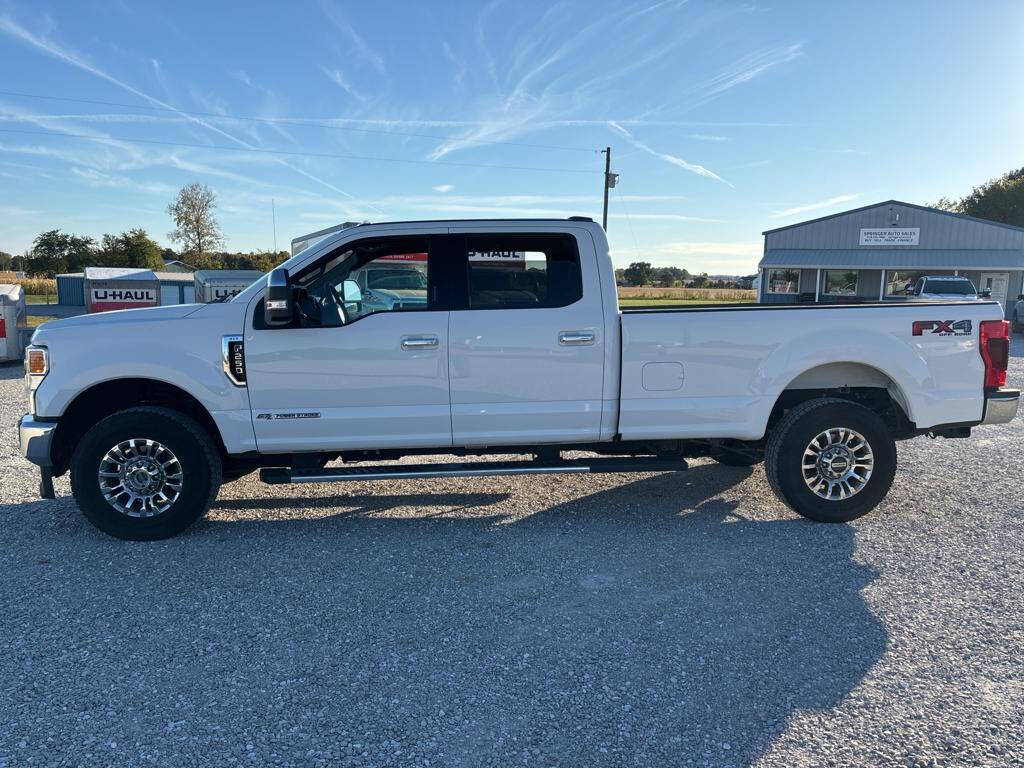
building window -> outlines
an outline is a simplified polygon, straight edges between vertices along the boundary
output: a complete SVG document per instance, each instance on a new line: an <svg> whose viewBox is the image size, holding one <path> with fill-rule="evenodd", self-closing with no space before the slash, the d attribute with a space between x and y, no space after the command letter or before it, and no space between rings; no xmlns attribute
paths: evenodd
<svg viewBox="0 0 1024 768"><path fill-rule="evenodd" d="M855 270L826 270L824 273L823 294L834 296L855 296L857 292L859 271Z"/></svg>
<svg viewBox="0 0 1024 768"><path fill-rule="evenodd" d="M776 294L794 294L798 293L800 271L795 269L768 269L767 293Z"/></svg>
<svg viewBox="0 0 1024 768"><path fill-rule="evenodd" d="M893 270L885 272L885 297L899 297L911 295L916 282L926 273L919 271Z"/></svg>

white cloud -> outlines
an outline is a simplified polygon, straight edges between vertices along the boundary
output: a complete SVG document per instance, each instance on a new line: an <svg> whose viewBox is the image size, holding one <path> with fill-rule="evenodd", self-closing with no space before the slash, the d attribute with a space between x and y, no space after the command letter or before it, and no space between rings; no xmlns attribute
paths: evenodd
<svg viewBox="0 0 1024 768"><path fill-rule="evenodd" d="M609 121L608 126L621 135L633 146L670 164L674 165L692 173L719 181L727 185L732 186L717 174L703 166L690 163L676 156L660 152L639 141L627 130L613 121Z"/></svg>
<svg viewBox="0 0 1024 768"><path fill-rule="evenodd" d="M367 101L367 97L352 86L341 70L336 68L320 67L325 75L352 97L359 101L363 102Z"/></svg>
<svg viewBox="0 0 1024 768"><path fill-rule="evenodd" d="M850 201L860 197L862 193L839 195L817 202L796 206L771 214L772 218L779 218L798 214L810 211L826 208Z"/></svg>
<svg viewBox="0 0 1024 768"><path fill-rule="evenodd" d="M33 34L8 17L0 16L0 31L5 33L62 61L97 77L156 106L171 111L190 122L213 132L244 148L255 150L255 146L245 141L201 118L185 112L170 104L148 94L109 74L77 54L45 38ZM278 158L277 163L348 198L356 200L354 195L288 161Z"/></svg>
<svg viewBox="0 0 1024 768"><path fill-rule="evenodd" d="M451 184L440 184L432 187L433 190L440 193L445 193L453 191L455 188L455 186Z"/></svg>
<svg viewBox="0 0 1024 768"><path fill-rule="evenodd" d="M369 64L382 75L386 75L386 67L383 59L365 40L347 20L339 9L329 0L321 0L320 7L322 11L336 28L349 39L352 45L347 51L355 57Z"/></svg>

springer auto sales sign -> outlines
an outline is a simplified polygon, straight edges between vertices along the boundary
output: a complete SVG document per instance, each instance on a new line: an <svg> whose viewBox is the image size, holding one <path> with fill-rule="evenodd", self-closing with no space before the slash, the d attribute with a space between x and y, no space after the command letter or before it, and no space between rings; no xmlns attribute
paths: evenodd
<svg viewBox="0 0 1024 768"><path fill-rule="evenodd" d="M919 246L920 228L861 228L859 246Z"/></svg>

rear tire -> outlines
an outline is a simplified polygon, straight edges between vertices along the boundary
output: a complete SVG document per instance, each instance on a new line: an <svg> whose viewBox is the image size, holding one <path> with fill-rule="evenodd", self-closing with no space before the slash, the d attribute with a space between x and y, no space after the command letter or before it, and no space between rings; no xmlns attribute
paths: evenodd
<svg viewBox="0 0 1024 768"><path fill-rule="evenodd" d="M820 398L802 403L788 412L774 428L766 450L765 471L772 489L781 500L802 516L821 522L839 523L857 519L873 509L887 494L895 473L897 457L892 431L876 413L857 403L835 398Z"/></svg>
<svg viewBox="0 0 1024 768"><path fill-rule="evenodd" d="M217 492L221 481L221 461L210 434L193 419L177 411L159 407L136 407L110 415L88 431L75 449L71 462L71 485L74 497L87 519L104 532L117 538L131 540L154 540L168 538L186 529L205 513Z"/></svg>

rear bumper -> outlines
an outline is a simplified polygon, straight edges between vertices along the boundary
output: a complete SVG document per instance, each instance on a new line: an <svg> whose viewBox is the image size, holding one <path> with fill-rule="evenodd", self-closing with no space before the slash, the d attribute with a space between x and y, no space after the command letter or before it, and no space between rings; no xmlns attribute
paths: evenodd
<svg viewBox="0 0 1024 768"><path fill-rule="evenodd" d="M49 422L37 421L30 415L26 414L19 422L19 438L21 453L31 462L41 467L52 467L51 448L53 436L57 426L57 422Z"/></svg>
<svg viewBox="0 0 1024 768"><path fill-rule="evenodd" d="M1008 423L1017 415L1021 391L1012 389L1000 389L986 392L983 416L981 423L983 425Z"/></svg>

